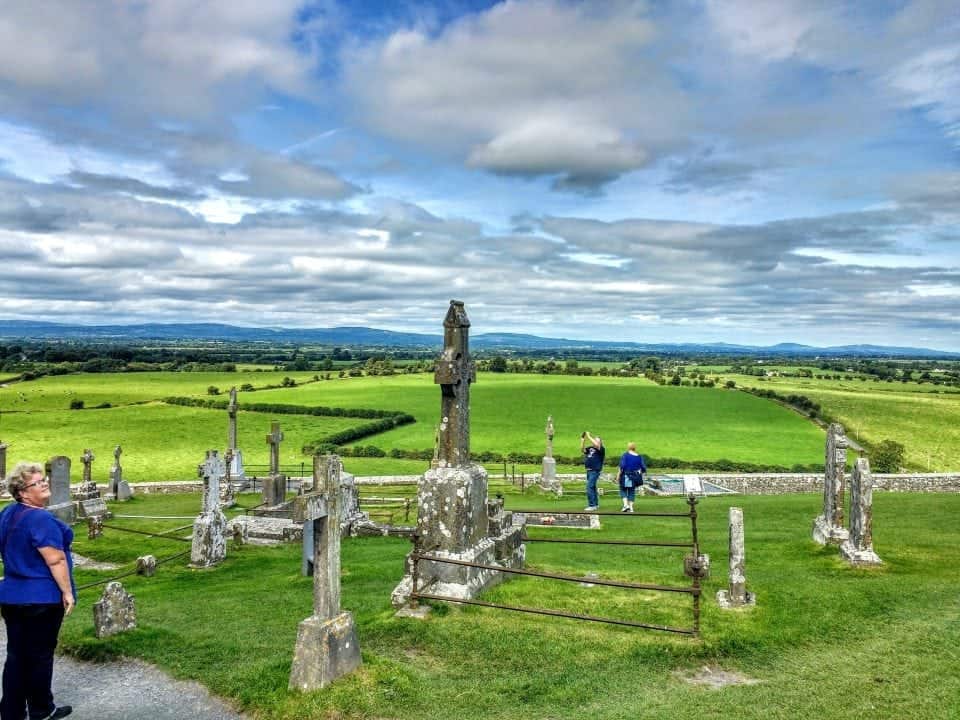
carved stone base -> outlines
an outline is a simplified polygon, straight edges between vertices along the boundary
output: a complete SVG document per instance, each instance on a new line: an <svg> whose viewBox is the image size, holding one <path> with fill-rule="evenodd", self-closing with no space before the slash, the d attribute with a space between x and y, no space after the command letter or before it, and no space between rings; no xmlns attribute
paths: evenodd
<svg viewBox="0 0 960 720"><path fill-rule="evenodd" d="M839 545L849 539L849 531L845 528L833 525L822 515L816 518L813 526L812 537L814 541L821 545Z"/></svg>
<svg viewBox="0 0 960 720"><path fill-rule="evenodd" d="M192 542L190 567L197 568L204 568L216 565L223 561L226 556L226 517L220 512L202 514L194 522Z"/></svg>
<svg viewBox="0 0 960 720"><path fill-rule="evenodd" d="M113 516L108 509L105 502L101 497L97 497L86 499L76 501L76 517L80 519L97 516L109 519Z"/></svg>
<svg viewBox="0 0 960 720"><path fill-rule="evenodd" d="M47 506L46 510L54 515L63 522L68 525L72 524L76 519L76 507L73 501L65 502Z"/></svg>
<svg viewBox="0 0 960 720"><path fill-rule="evenodd" d="M286 498L286 490L287 480L285 475L272 475L262 479L262 499L263 505L269 507L278 505L284 503Z"/></svg>
<svg viewBox="0 0 960 720"><path fill-rule="evenodd" d="M856 566L870 566L881 565L882 561L871 547L863 549L857 549L851 541L847 540L840 544L840 555L850 564Z"/></svg>
<svg viewBox="0 0 960 720"><path fill-rule="evenodd" d="M134 495L133 490L126 480L122 480L117 484L116 491L116 501L127 501Z"/></svg>
<svg viewBox="0 0 960 720"><path fill-rule="evenodd" d="M356 669L361 663L360 649L355 626L351 613L344 612L331 619L325 620L315 616L308 617L299 624L289 682L289 690L308 691L325 687L338 678Z"/></svg>
<svg viewBox="0 0 960 720"><path fill-rule="evenodd" d="M543 490L554 493L559 497L563 495L562 485L557 477L556 468L556 458L544 456L542 459L542 472L539 485Z"/></svg>
<svg viewBox="0 0 960 720"><path fill-rule="evenodd" d="M742 595L734 594L725 589L718 591L718 592L716 597L719 607L723 609L734 609L755 606L756 602L755 594L745 590Z"/></svg>

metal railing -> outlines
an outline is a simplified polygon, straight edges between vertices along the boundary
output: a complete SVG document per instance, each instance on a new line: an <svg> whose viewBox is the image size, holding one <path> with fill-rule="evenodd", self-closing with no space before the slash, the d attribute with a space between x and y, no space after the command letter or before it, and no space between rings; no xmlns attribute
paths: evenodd
<svg viewBox="0 0 960 720"><path fill-rule="evenodd" d="M437 547L427 552L420 551L420 534L413 534L414 549L412 553L412 589L410 596L413 606L421 599L456 603L587 621L627 626L693 636L698 636L700 629L700 580L704 572L700 556L697 525L696 497L692 495L687 498L688 512L643 512L627 513L596 511L577 513L587 515L605 515L638 518L652 517L661 518L689 518L691 530L691 542L564 539L560 538L529 538L524 530L524 542L543 542L654 547L675 547L690 548L692 553L685 566L685 571L692 579L690 587L619 581L592 577L587 578L527 569L511 568L442 557L432 554ZM552 609L508 605L439 595L418 590L420 576L419 561L449 564L517 575L536 577L567 582L588 583L618 588L690 595L692 599L692 627L678 627L588 615ZM523 510L529 513L553 511Z"/></svg>

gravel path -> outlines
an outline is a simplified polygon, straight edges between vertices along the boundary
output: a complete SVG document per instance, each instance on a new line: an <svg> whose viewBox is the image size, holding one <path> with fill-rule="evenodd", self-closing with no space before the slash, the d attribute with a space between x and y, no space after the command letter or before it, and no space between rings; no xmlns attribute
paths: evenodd
<svg viewBox="0 0 960 720"><path fill-rule="evenodd" d="M214 697L199 683L176 680L157 668L138 660L129 660L106 663L89 663L58 655L55 660L53 690L56 703L73 705L71 719L82 720L246 720L247 716L238 713L220 700ZM6 656L6 638L4 626L0 622L0 654Z"/></svg>

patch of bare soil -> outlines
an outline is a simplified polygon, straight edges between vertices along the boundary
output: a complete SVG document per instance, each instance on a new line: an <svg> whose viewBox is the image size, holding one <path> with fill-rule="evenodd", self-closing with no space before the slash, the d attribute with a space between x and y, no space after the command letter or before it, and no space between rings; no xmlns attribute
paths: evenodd
<svg viewBox="0 0 960 720"><path fill-rule="evenodd" d="M750 678L738 672L725 670L716 667L704 666L695 672L679 672L675 674L682 680L693 685L702 685L712 689L718 689L732 685L752 685L761 682L756 679Z"/></svg>

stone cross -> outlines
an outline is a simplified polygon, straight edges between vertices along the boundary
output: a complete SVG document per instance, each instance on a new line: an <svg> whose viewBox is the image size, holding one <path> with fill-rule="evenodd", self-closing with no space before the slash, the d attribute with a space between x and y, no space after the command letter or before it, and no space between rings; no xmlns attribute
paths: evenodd
<svg viewBox="0 0 960 720"><path fill-rule="evenodd" d="M720 590L717 594L717 600L720 607L726 609L756 604L754 594L746 590L743 512L740 507L729 507L729 590Z"/></svg>
<svg viewBox="0 0 960 720"><path fill-rule="evenodd" d="M476 380L475 364L471 359L469 351L469 321L462 301L451 300L449 309L443 323L444 329L444 347L436 366L434 383L441 385L441 416L438 461L440 467L459 467L469 465L470 458L469 385Z"/></svg>
<svg viewBox="0 0 960 720"><path fill-rule="evenodd" d="M237 391L236 387L232 387L230 391L229 402L227 407L228 415L228 439L227 448L230 450L236 450L237 446L237 412L238 408L237 399Z"/></svg>
<svg viewBox="0 0 960 720"><path fill-rule="evenodd" d="M224 474L223 462L216 450L208 450L204 463L198 466L198 473L204 480L204 489L202 509L201 513L194 522L190 566L196 568L206 568L220 563L226 556L226 519L220 507L219 490L220 479Z"/></svg>
<svg viewBox="0 0 960 720"><path fill-rule="evenodd" d="M122 449L120 445L117 445L114 450L115 463L118 467L120 464L120 457L122 453Z"/></svg>
<svg viewBox="0 0 960 720"><path fill-rule="evenodd" d="M224 464L216 450L208 450L204 462L198 466L198 474L203 480L204 484L202 504L202 513L208 513L219 509L220 482L225 473Z"/></svg>
<svg viewBox="0 0 960 720"><path fill-rule="evenodd" d="M280 471L280 442L284 439L284 435L280 429L280 424L274 421L271 425L271 432L266 437L266 441L270 446L270 475L278 475Z"/></svg>
<svg viewBox="0 0 960 720"><path fill-rule="evenodd" d="M848 533L843 526L844 514L844 482L848 443L842 425L833 422L828 428L826 438L823 506L822 514L814 521L813 539L820 544L838 544L847 539Z"/></svg>
<svg viewBox="0 0 960 720"><path fill-rule="evenodd" d="M82 482L88 485L91 481L91 466L92 462L95 458L90 449L85 449L81 459L84 467L83 470Z"/></svg>
<svg viewBox="0 0 960 720"><path fill-rule="evenodd" d="M5 480L6 476L7 468L7 450L9 446L7 443L0 441L0 478Z"/></svg>
<svg viewBox="0 0 960 720"><path fill-rule="evenodd" d="M850 479L850 515L849 538L840 545L841 556L853 565L878 565L883 563L874 550L872 542L872 476L867 458L860 457L857 461Z"/></svg>
<svg viewBox="0 0 960 720"><path fill-rule="evenodd" d="M340 676L352 671L361 664L359 644L352 614L340 610L340 525L339 521L340 489L340 459L335 455L314 455L315 491L299 496L294 502L294 521L312 524L313 556L313 615L300 622L288 688L305 691L324 687Z"/></svg>
<svg viewBox="0 0 960 720"><path fill-rule="evenodd" d="M546 457L552 457L554 432L554 427L552 419L552 416L548 416L545 432L546 432Z"/></svg>

